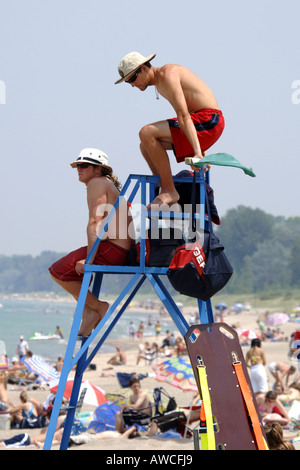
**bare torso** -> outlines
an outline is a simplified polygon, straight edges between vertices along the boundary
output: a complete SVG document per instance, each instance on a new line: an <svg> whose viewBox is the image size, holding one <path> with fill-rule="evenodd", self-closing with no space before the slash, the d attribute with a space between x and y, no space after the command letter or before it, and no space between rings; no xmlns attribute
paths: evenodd
<svg viewBox="0 0 300 470"><path fill-rule="evenodd" d="M151 414L152 412L151 407L151 403L147 394L145 391L140 390L138 393L133 393L130 397L130 405L134 405L138 404L138 409L139 409L146 414L152 415Z"/></svg>
<svg viewBox="0 0 300 470"><path fill-rule="evenodd" d="M90 217L93 216L97 219L97 235L105 224L108 216L112 209L120 193L113 183L107 178L107 177L101 176L91 180L87 187L87 200L89 209ZM114 216L108 226L108 228L102 239L103 240L108 240L119 246L129 250L132 244L130 224L132 223L132 219L130 213L126 200L123 198Z"/></svg>
<svg viewBox="0 0 300 470"><path fill-rule="evenodd" d="M172 64L167 64L159 68L156 68L155 73L156 83L156 87L159 93L172 104L173 100L173 96L170 92L169 80L174 76L180 77L179 79L188 109L189 113L191 113L206 108L219 109L218 104L214 95L208 86L195 74L184 66Z"/></svg>

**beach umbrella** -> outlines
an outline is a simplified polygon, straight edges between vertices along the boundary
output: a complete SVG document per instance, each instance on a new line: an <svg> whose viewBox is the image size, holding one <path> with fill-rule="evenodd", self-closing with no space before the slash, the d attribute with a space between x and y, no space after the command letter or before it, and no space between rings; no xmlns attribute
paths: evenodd
<svg viewBox="0 0 300 470"><path fill-rule="evenodd" d="M227 304L223 302L220 303L215 306L215 310L216 309L222 310L227 308Z"/></svg>
<svg viewBox="0 0 300 470"><path fill-rule="evenodd" d="M8 359L6 355L5 354L1 354L0 357L0 369L8 369Z"/></svg>
<svg viewBox="0 0 300 470"><path fill-rule="evenodd" d="M107 401L104 390L88 381L82 381L79 392L79 396L84 388L86 391L83 402L84 404L98 407L99 406ZM73 379L68 379L66 385L64 392L65 399L70 400L73 386ZM58 380L55 385L51 384L50 390L52 393L56 393L58 386Z"/></svg>
<svg viewBox="0 0 300 470"><path fill-rule="evenodd" d="M196 382L191 364L181 357L169 359L158 365L153 366L153 369L156 375L156 380L164 382L172 385L184 391L192 391L197 392L198 390Z"/></svg>
<svg viewBox="0 0 300 470"><path fill-rule="evenodd" d="M30 358L26 358L21 361L26 365L26 366L29 371L41 377L48 383L49 383L59 378L59 374L58 373L52 366L39 356L34 355Z"/></svg>
<svg viewBox="0 0 300 470"><path fill-rule="evenodd" d="M240 303L235 303L234 306L234 308L239 309L243 309L244 308L244 304Z"/></svg>
<svg viewBox="0 0 300 470"><path fill-rule="evenodd" d="M7 358L6 350L6 346L4 341L0 340L0 369L8 369L9 365L8 356Z"/></svg>
<svg viewBox="0 0 300 470"><path fill-rule="evenodd" d="M284 313L273 313L269 315L268 315L266 319L265 320L265 324L269 326L276 326L281 325L287 323L290 319L288 315Z"/></svg>
<svg viewBox="0 0 300 470"><path fill-rule="evenodd" d="M106 399L112 403L118 406L125 406L129 404L129 399L132 394L132 390L128 388L124 389L120 391L115 393L114 392L110 392L106 393ZM151 401L153 399L152 394L152 392L147 389L143 389L148 395Z"/></svg>
<svg viewBox="0 0 300 470"><path fill-rule="evenodd" d="M96 433L99 433L108 430L115 430L116 414L122 409L118 405L110 403L105 403L97 407L95 411L88 429L94 429Z"/></svg>
<svg viewBox="0 0 300 470"><path fill-rule="evenodd" d="M129 397L132 393L133 392L129 389L123 389L123 390L117 393L112 393L114 392L108 393L106 393L106 399L116 405L120 406L124 406L129 404Z"/></svg>
<svg viewBox="0 0 300 470"><path fill-rule="evenodd" d="M254 330L250 329L240 329L238 330L237 331L238 335L241 336L245 337L250 340L251 339L260 339L260 337Z"/></svg>

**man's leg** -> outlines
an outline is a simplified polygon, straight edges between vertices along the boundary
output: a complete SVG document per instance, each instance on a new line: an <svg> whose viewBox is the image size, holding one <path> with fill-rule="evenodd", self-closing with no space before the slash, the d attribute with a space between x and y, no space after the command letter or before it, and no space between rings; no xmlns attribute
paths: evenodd
<svg viewBox="0 0 300 470"><path fill-rule="evenodd" d="M156 435L158 432L158 426L156 422L154 421L152 421L150 426L148 436L150 437Z"/></svg>
<svg viewBox="0 0 300 470"><path fill-rule="evenodd" d="M160 176L161 192L148 207L149 210L153 204L159 206L165 204L170 205L178 201L179 197L174 185L169 159L166 150L172 150L172 139L167 120L154 123L144 126L141 130L139 134L141 142L141 151L153 174Z"/></svg>
<svg viewBox="0 0 300 470"><path fill-rule="evenodd" d="M81 326L78 335L86 337L90 334L92 330L96 327L99 322L104 316L109 307L109 303L98 300L88 289L86 301L83 313ZM58 279L51 275L54 281L59 284L62 288L72 295L77 302L79 295L81 287L81 281L74 281L66 282Z"/></svg>
<svg viewBox="0 0 300 470"><path fill-rule="evenodd" d="M110 305L106 302L101 302L102 306L102 307L101 311L99 311L93 310L86 305L85 305L83 313L82 320L79 332L78 333L79 336L87 337L96 327L105 315Z"/></svg>

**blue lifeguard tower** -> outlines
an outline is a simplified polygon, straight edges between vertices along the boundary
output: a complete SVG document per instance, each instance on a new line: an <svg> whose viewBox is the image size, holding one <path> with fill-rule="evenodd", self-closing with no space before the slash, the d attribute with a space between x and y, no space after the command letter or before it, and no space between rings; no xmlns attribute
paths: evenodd
<svg viewBox="0 0 300 470"><path fill-rule="evenodd" d="M189 220L191 212L170 213L147 211L146 206L154 198L158 177L152 176L131 174L122 189L116 203L86 260L84 275L67 347L59 383L43 450L50 450L62 403L65 388L70 371L76 366L72 392L65 421L60 450L67 449L74 419L79 392L84 372L144 282L148 279L182 335L185 339L189 353L200 395L206 404L206 414L207 426L200 431L209 438L204 441L203 448L230 448L224 424L219 416L224 415L224 410L219 414L218 406L209 413L215 390L220 388L217 384L219 371L216 369L220 366L220 373L226 369L226 377L233 373L222 366L225 360L222 348L225 349L231 363L243 363L242 353L237 339L228 326L220 329L223 324L215 324L211 300L205 301L197 300L201 325L191 328L160 277L167 275L168 267L148 267L145 262L145 250L147 226L147 220L156 221L165 217L183 220ZM94 265L90 262L123 197L130 206L139 198L140 210L140 261L138 266L112 266ZM93 275L92 293L99 298L103 276L112 274L126 274L131 276L127 284L92 333L86 338L80 339L81 345L79 351L75 353L79 330L87 294ZM205 183L209 183L209 173L200 168L196 180L199 184L200 198L200 211L196 216L200 230L206 228L207 216L205 216ZM245 410L243 394L234 398L235 402L229 404L229 408L235 407L235 413L239 405L244 418L240 425L246 431L245 440L253 450L258 448L253 433L253 429L249 429L247 412ZM213 424L217 418L219 424L221 443L216 446L214 436L217 427ZM244 363L242 373L245 378L249 388L252 389ZM180 178L180 182L192 183L193 175ZM203 367L209 363L210 374L203 374ZM256 416L257 410L252 405L251 414ZM219 351L217 368L215 358L216 351ZM230 381L228 389L238 386ZM207 381L214 383L214 387L208 387ZM232 359L232 346L235 354ZM210 163L209 159L206 158L205 163ZM178 181L174 176L174 182ZM261 429L261 423L257 426Z"/></svg>

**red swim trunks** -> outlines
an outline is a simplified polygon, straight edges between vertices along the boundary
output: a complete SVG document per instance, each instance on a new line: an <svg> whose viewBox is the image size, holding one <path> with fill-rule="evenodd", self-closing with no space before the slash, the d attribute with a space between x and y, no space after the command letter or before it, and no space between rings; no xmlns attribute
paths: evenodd
<svg viewBox="0 0 300 470"><path fill-rule="evenodd" d="M212 109L203 109L195 113L191 113L191 117L195 127L201 148L202 152L206 151L208 149L218 140L222 133L225 125L223 114L220 110ZM173 150L178 163L183 162L185 158L194 156L194 151L188 140L180 128L178 122L177 118L167 119L168 121L173 141Z"/></svg>
<svg viewBox="0 0 300 470"><path fill-rule="evenodd" d="M75 270L76 263L81 260L85 259L87 255L87 247L85 246L71 252L67 255L54 263L52 265L49 269L50 274L57 279L67 282L82 280L84 275L78 275ZM114 266L125 265L128 253L127 250L109 241L101 241L99 245L98 250L94 259L93 264L100 265L110 265Z"/></svg>

